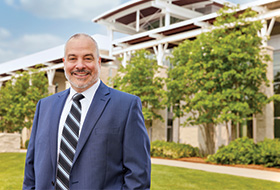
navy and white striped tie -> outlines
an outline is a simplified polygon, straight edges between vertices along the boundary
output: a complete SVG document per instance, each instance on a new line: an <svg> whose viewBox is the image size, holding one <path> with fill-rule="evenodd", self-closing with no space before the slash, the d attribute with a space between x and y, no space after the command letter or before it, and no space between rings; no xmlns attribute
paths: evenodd
<svg viewBox="0 0 280 190"><path fill-rule="evenodd" d="M57 167L56 188L57 189L69 189L69 179L70 173L72 166L73 161L79 136L80 121L81 115L81 105L80 100L84 98L85 97L81 94L76 93L73 97L73 101L72 106L68 115L66 119L62 133L60 148L58 163Z"/></svg>

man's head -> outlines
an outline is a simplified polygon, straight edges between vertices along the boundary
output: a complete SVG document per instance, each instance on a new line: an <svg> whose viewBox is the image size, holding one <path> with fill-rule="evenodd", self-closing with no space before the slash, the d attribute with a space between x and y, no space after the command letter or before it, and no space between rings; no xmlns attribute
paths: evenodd
<svg viewBox="0 0 280 190"><path fill-rule="evenodd" d="M73 89L80 93L86 90L96 83L99 78L101 67L101 59L99 56L99 51L98 46L95 40L90 36L86 34L75 34L66 42L64 56L63 60L64 64L65 75L67 79L70 83Z"/></svg>

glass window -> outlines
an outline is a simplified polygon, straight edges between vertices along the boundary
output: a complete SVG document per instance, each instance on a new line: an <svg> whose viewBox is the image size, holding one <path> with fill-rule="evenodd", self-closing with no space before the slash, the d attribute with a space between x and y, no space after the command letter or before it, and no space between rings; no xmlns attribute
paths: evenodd
<svg viewBox="0 0 280 190"><path fill-rule="evenodd" d="M274 93L276 94L280 94L280 50L276 50L278 51L274 51L273 58L273 62L274 86ZM274 102L274 132L275 138L280 138L280 103L278 102Z"/></svg>

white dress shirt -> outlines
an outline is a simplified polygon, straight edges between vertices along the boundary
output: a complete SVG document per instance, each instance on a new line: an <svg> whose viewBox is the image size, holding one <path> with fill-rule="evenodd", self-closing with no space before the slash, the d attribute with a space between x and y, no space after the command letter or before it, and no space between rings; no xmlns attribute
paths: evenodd
<svg viewBox="0 0 280 190"><path fill-rule="evenodd" d="M84 98L80 100L82 110L80 123L79 134L80 135L83 125L85 118L94 96L98 87L99 87L100 83L100 79L98 79L98 80L95 84L85 91L80 94L84 94ZM59 124L58 135L58 143L57 156L58 158L59 154L61 139L63 128L67 117L70 111L72 105L73 99L73 95L77 93L73 88L70 88L70 92L67 98L61 115Z"/></svg>

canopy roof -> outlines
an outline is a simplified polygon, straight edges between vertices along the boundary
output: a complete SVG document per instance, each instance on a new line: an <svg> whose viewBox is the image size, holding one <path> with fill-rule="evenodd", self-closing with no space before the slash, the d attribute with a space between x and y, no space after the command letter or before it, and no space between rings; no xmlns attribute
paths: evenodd
<svg viewBox="0 0 280 190"><path fill-rule="evenodd" d="M13 60L0 64L1 68L0 73L0 82L3 81L9 80L13 74L14 75L17 71L30 70L28 69L33 68L37 65L42 63L44 70L56 69L63 68L63 63L62 59L64 55L64 45L62 45L32 54L18 59ZM109 56L104 54L103 52L106 51L108 52L110 47L110 43L108 37L101 35L93 35L92 37L96 40L99 46L100 51L100 55L102 62L103 63L114 60L115 58Z"/></svg>
<svg viewBox="0 0 280 190"><path fill-rule="evenodd" d="M116 55L142 48L152 48L160 44L167 44L168 48L178 45L183 40L193 38L200 34L205 29L212 25L217 16L218 16L216 12L226 4L228 6L236 5L223 0L132 0L93 19L93 22L99 23L107 26L107 28L113 32L127 34L127 36L116 39L112 39L113 45L112 55ZM272 23L271 34L278 34L280 30L274 29L280 25L278 19L280 15L279 0L259 0L247 4L241 5L239 11L242 11L249 7L251 7L259 13L258 19L264 19L268 20L268 24Z"/></svg>

